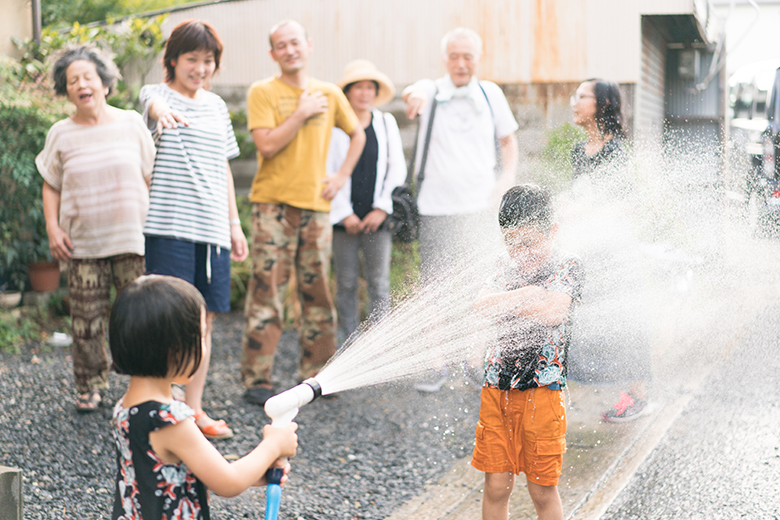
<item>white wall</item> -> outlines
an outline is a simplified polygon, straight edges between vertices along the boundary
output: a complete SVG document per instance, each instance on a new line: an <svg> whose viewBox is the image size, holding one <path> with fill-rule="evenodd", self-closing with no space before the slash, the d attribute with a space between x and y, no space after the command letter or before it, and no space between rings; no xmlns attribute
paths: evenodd
<svg viewBox="0 0 780 520"><path fill-rule="evenodd" d="M730 17L726 19L729 8L730 0L719 0L714 7L716 15L726 27L727 57L727 70L729 75L741 67L752 63L776 59L780 59L780 44L778 44L777 34L780 29L780 0L769 1L765 0L759 2L760 14L755 24L751 26L756 18L756 10L745 0L736 0L734 9Z"/></svg>
<svg viewBox="0 0 780 520"><path fill-rule="evenodd" d="M391 2L356 0L240 0L173 12L163 27L169 32L179 21L198 17L214 24L225 42L223 70L215 80L215 87L244 87L256 80L277 73L277 67L268 56L267 30L283 17L297 19L306 26L315 44L315 51L310 63L312 75L328 81L338 80L347 61L358 58L371 59L401 87L424 77L434 77L443 73L438 43L444 33L458 25L473 28L483 37L485 50L480 77L502 83L568 83L595 76L606 77L620 83L636 83L640 76L641 42L641 13L652 12L655 2L661 1L664 10L692 13L693 0L399 0Z"/></svg>
<svg viewBox="0 0 780 520"><path fill-rule="evenodd" d="M19 52L13 44L11 38L16 37L22 39L32 37L32 23L31 4L30 0L0 0L0 55L10 56L15 58L19 58Z"/></svg>

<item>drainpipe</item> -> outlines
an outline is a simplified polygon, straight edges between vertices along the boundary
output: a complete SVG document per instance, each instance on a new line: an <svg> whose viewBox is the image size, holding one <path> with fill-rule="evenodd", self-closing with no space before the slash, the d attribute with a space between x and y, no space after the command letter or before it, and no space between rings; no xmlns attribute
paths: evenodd
<svg viewBox="0 0 780 520"><path fill-rule="evenodd" d="M41 41L42 24L41 19L41 0L31 0L32 8L32 19L33 39L35 42L36 46L40 47Z"/></svg>
<svg viewBox="0 0 780 520"><path fill-rule="evenodd" d="M726 28L726 24L732 13L736 0L732 0L730 4L726 19L724 21L721 36L718 42L715 54L711 62L709 73L700 83L695 86L694 92L698 93L703 91L717 74L721 71L726 64L726 54L724 45ZM755 10L755 16L748 28L734 43L731 50L733 51L752 30L760 17L761 13L761 9L755 0L746 0Z"/></svg>

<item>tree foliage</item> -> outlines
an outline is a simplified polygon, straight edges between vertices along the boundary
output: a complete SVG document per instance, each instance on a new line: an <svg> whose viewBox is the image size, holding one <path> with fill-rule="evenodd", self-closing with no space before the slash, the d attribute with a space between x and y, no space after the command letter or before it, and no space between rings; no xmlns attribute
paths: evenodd
<svg viewBox="0 0 780 520"><path fill-rule="evenodd" d="M42 0L41 11L42 23L44 27L57 28L66 28L76 23L84 24L135 14L191 3L193 0Z"/></svg>
<svg viewBox="0 0 780 520"><path fill-rule="evenodd" d="M23 52L21 60L0 59L0 142L4 144L0 149L0 285L6 284L21 289L26 285L28 263L50 257L41 200L42 179L35 165L35 157L42 150L48 130L54 122L67 116L73 109L65 99L54 96L51 75L52 59L57 51L70 44L93 43L112 55L125 79L118 84L108 103L125 109L136 108L139 87L165 43L160 28L164 16L147 19L129 19L117 24L101 27L90 27L76 23L67 31L44 30L40 46L29 40L16 42Z"/></svg>

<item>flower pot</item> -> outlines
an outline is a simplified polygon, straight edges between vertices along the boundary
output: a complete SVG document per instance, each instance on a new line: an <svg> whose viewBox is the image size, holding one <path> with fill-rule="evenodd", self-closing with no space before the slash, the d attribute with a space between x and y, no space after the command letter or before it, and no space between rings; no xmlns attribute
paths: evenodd
<svg viewBox="0 0 780 520"><path fill-rule="evenodd" d="M21 301L21 292L17 291L6 291L1 293L0 294L0 308L5 309L11 309L17 307Z"/></svg>
<svg viewBox="0 0 780 520"><path fill-rule="evenodd" d="M33 290L37 292L49 292L57 290L60 285L60 277L59 262L36 262L29 264L29 268L28 272L31 285Z"/></svg>

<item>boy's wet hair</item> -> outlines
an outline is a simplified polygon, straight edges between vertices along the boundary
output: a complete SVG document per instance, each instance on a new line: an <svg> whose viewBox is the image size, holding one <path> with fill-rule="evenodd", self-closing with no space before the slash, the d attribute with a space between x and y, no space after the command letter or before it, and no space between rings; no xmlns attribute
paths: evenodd
<svg viewBox="0 0 780 520"><path fill-rule="evenodd" d="M109 341L113 362L113 369L118 373L132 376L165 377L171 374L184 374L191 364L190 376L194 374L201 362L202 349L201 315L205 310L205 301L199 291L190 283L175 277L155 275L147 275L139 278L127 286L117 297L112 309L109 324Z"/></svg>
<svg viewBox="0 0 780 520"><path fill-rule="evenodd" d="M530 225L546 233L551 229L553 222L553 212L550 192L545 188L529 184L511 187L503 196L499 210L499 224L502 229L511 229Z"/></svg>

